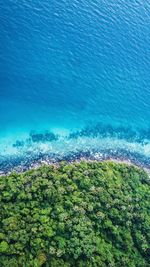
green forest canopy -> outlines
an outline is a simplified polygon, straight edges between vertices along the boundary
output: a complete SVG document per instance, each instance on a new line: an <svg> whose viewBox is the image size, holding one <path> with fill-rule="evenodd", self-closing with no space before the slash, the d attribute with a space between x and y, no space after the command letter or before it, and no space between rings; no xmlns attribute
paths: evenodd
<svg viewBox="0 0 150 267"><path fill-rule="evenodd" d="M146 267L150 266L150 179L144 171L136 167L110 162L84 162L68 164L63 161L59 167L53 166L43 166L38 169L33 169L21 174L13 173L7 176L0 176L0 266L11 267L37 267L41 266L52 267L130 267Z"/></svg>

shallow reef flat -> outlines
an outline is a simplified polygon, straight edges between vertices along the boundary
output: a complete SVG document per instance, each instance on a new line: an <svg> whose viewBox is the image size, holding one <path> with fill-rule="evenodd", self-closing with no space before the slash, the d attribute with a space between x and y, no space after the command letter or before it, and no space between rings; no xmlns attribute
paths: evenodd
<svg viewBox="0 0 150 267"><path fill-rule="evenodd" d="M98 124L93 127L88 126L78 131L70 131L67 135L63 135L50 131L43 131L41 132L31 131L27 137L25 138L14 140L8 146L7 142L1 146L0 157L0 173L7 173L13 170L19 171L23 171L35 166L39 166L43 161L47 164L58 163L63 160L70 162L79 160L83 158L87 160L96 160L100 161L112 159L130 162L138 166L146 168L150 168L150 129L142 130L144 129L136 129L121 127L113 127L110 125L105 126L101 124Z"/></svg>

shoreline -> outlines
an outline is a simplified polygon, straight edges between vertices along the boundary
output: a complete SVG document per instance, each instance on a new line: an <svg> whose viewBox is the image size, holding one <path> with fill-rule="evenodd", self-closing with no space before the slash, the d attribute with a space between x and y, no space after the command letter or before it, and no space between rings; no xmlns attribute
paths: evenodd
<svg viewBox="0 0 150 267"><path fill-rule="evenodd" d="M100 158L96 157L96 156L92 158L93 157L80 156L82 157L77 157L73 159L70 158L66 159L53 159L49 157L46 159L35 160L29 164L25 165L21 165L21 164L16 167L12 167L10 170L6 171L0 170L0 176L5 176L11 174L12 172L21 173L25 172L29 170L36 169L42 166L43 165L48 165L48 166L52 165L56 167L58 167L61 162L63 161L69 164L75 163L80 163L81 161L94 162L94 161L99 162L114 162L120 164L125 164L129 166L134 166L138 168L143 169L148 175L150 178L150 167L146 166L143 164L137 161L136 163L134 159L132 162L132 160L128 158L118 157L113 157L109 156Z"/></svg>

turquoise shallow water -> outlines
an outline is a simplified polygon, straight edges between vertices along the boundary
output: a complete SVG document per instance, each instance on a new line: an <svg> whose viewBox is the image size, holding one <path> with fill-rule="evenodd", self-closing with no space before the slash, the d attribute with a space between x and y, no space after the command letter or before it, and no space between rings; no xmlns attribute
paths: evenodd
<svg viewBox="0 0 150 267"><path fill-rule="evenodd" d="M111 1L84 1L50 1L46 0L42 1L32 0L33 1L2 0L0 7L0 30L1 34L0 53L0 171L7 170L21 164L25 166L36 160L48 158L54 160L71 159L83 156L97 158L118 157L132 160L146 166L150 166L150 74L150 5L149 1Z"/></svg>

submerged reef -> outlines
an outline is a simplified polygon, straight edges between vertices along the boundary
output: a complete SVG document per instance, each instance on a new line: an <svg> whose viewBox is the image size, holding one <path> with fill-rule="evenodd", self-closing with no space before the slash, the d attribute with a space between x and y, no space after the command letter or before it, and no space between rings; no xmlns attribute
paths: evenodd
<svg viewBox="0 0 150 267"><path fill-rule="evenodd" d="M150 179L144 171L136 167L127 165L110 162L83 162L69 164L65 162L61 162L58 166L48 166L44 165L35 170L33 169L20 174L14 172L6 176L0 176L0 205L1 209L0 232L0 266L13 266L58 267L106 267L110 266L117 267L146 267L150 266L150 229L149 227L150 215L149 205L150 201Z"/></svg>
<svg viewBox="0 0 150 267"><path fill-rule="evenodd" d="M150 140L150 128L144 129L134 129L130 127L116 126L117 127L110 125L105 125L101 123L98 123L98 124L90 126L85 127L85 128L75 132L70 133L69 137L67 138L76 138L85 136L94 137L100 136L104 138L109 137L115 137L120 139L124 139L128 141L134 141L142 143L146 141L146 140Z"/></svg>
<svg viewBox="0 0 150 267"><path fill-rule="evenodd" d="M32 142L49 142L58 140L58 135L55 135L54 133L46 131L47 132L42 133L38 133L32 132L30 133L30 137Z"/></svg>

